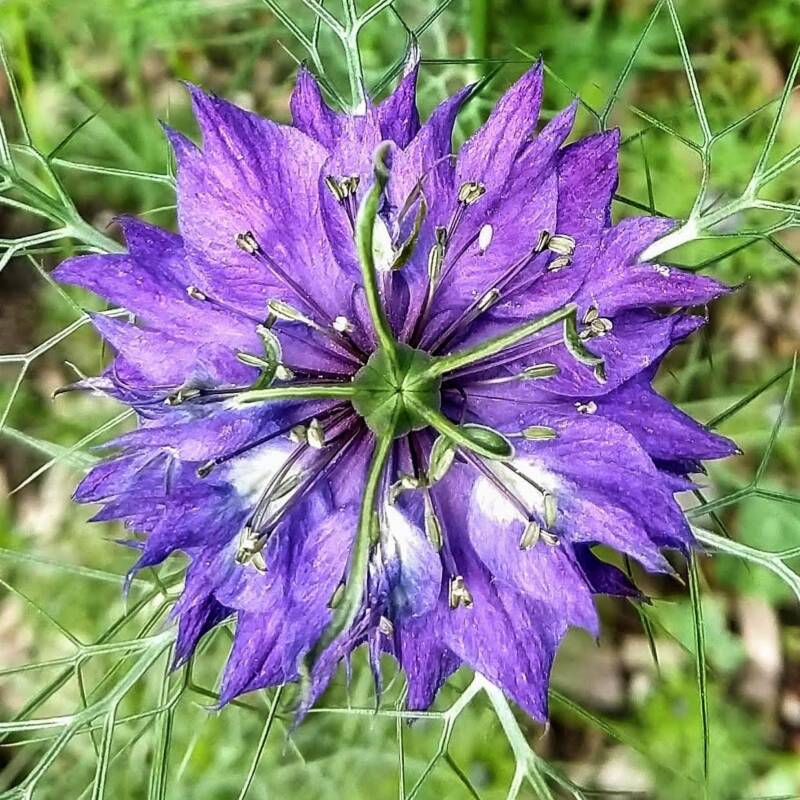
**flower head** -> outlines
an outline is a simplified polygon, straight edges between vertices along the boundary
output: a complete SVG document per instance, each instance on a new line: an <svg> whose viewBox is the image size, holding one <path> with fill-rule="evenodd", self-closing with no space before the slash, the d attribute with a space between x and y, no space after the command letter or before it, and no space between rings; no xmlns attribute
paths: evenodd
<svg viewBox="0 0 800 800"><path fill-rule="evenodd" d="M185 659L208 629L235 616L235 638L222 683L221 700L307 675L306 706L323 691L341 660L366 643L378 682L380 654L390 652L408 677L408 706L424 709L453 670L466 663L500 687L537 719L546 717L549 672L558 643L571 625L598 632L594 594L636 595L625 575L593 554L593 545L609 545L654 571L669 570L662 549L689 550L693 538L675 498L703 460L728 456L735 446L686 417L650 387L654 373L667 351L703 323L687 310L718 297L725 289L712 279L637 260L642 250L673 227L670 220L634 217L612 225L609 208L617 185L618 132L603 132L566 145L577 109L571 105L536 132L543 73L537 65L514 85L456 156L452 151L452 127L469 88L446 100L421 125L415 106L416 70L410 70L390 98L355 117L328 109L312 76L302 69L291 103L293 126L281 126L190 87L204 146L167 129L178 163L179 236L137 220L122 219L127 253L77 257L58 267L59 280L84 286L136 315L136 324L97 314L93 322L117 355L103 376L83 383L136 409L141 425L110 443L115 454L88 473L75 494L79 501L104 504L96 519L120 519L139 536L137 569L157 564L177 550L190 558L178 607L178 660Z"/></svg>

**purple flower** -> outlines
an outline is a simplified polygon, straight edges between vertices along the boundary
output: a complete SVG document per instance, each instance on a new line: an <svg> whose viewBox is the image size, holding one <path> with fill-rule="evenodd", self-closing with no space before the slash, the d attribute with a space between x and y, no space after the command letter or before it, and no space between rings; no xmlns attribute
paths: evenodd
<svg viewBox="0 0 800 800"><path fill-rule="evenodd" d="M549 672L560 640L571 625L599 634L594 594L639 595L625 575L593 554L594 545L611 546L653 571L669 571L662 549L688 550L694 541L674 495L687 488L701 461L734 453L733 443L701 427L652 390L651 381L665 353L704 322L690 312L726 291L718 282L661 264L639 263L638 254L673 227L672 220L637 217L612 225L609 207L617 185L618 132L603 132L566 145L577 107L573 104L536 132L543 73L538 65L516 82L456 157L452 152L452 127L469 88L444 101L422 125L415 107L416 70L409 72L389 98L356 117L328 109L312 76L302 69L292 100L293 127L280 126L191 87L203 148L167 128L177 160L180 236L132 219L121 219L128 253L77 257L59 266L57 278L91 290L136 315L137 325L99 314L93 322L117 355L103 376L82 383L137 409L141 425L110 443L114 454L86 475L75 498L104 506L94 519L120 519L137 534L138 570L161 562L177 549L191 559L178 607L178 662L188 657L207 630L233 616L237 631L220 689L222 704L247 691L307 677L303 708L316 699L353 648L366 643L379 689L381 652L393 655L407 676L409 708L426 708L446 678L463 663L486 676L538 720L546 717Z"/></svg>

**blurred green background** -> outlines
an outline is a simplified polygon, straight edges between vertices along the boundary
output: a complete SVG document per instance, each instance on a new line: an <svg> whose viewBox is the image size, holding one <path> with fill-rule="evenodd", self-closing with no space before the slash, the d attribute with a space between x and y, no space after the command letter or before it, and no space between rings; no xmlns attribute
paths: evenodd
<svg viewBox="0 0 800 800"><path fill-rule="evenodd" d="M704 739L709 748L708 798L800 797L800 613L789 587L761 567L726 556L698 560L704 636L698 638L687 585L677 580L642 578L655 602L644 610L619 601L603 602L604 631L597 645L581 632L569 636L555 667L553 717L546 731L519 717L532 747L591 796L657 798L702 797ZM71 250L60 242L11 261L0 274L0 353L19 356L0 360L0 612L0 720L69 714L103 696L131 663L118 652L79 650L92 642L129 639L158 630L179 584L179 562L142 576L123 599L119 578L132 561L115 526L87 526L88 512L68 500L99 427L110 421L120 431L119 408L95 397L69 395L52 402L52 391L73 379L71 365L95 375L106 358L95 336L84 325L69 326L98 301L78 293L65 295L47 280L47 271ZM0 28L33 142L52 160L83 217L102 230L122 211L174 226L169 154L158 120L195 132L180 79L188 79L272 118L286 120L296 62L307 54L266 3L247 0L6 0L0 3ZM400 0L362 32L360 43L369 85L384 84L403 59L407 26L421 30L423 112L463 82L490 78L459 122L461 139L480 122L499 93L540 52L548 65L546 117L576 94L600 112L644 30L654 4L640 0L480 0L445 3ZM341 674L321 709L291 733L289 696L276 703L277 716L247 798L504 798L516 763L494 714L480 697L458 717L447 754L437 753L444 720L434 717L408 726L374 709L369 673L357 657L349 692ZM163 658L122 702L109 753L108 798L238 798L253 760L274 694L256 695L218 715L210 711L215 682L231 637L221 628L187 672L167 678ZM772 237L726 239L682 249L671 257L740 287L712 309L709 327L676 353L659 379L661 389L702 421L710 421L787 369L800 343L800 235L789 230ZM695 140L700 134L670 17L662 10L645 39L607 122L624 132L617 217L643 209L686 217L700 182L701 160L677 138L647 123L642 111ZM791 0L705 0L676 4L712 126L718 130L779 95L800 38L800 4ZM800 544L799 508L781 494L800 489L797 404L789 401L759 487L698 523L761 549L780 550ZM721 430L738 441L746 454L714 468L704 490L706 499L729 496L750 484L775 428L789 376L784 376L726 418ZM723 139L713 154L710 195L721 200L742 191L768 129L774 104ZM77 735L37 784L36 798L90 798L102 729ZM9 797L37 764L57 729L16 732L0 744L0 797ZM13 239L43 230L41 219L0 206L0 238ZM335 42L323 30L319 53L329 84L346 95L347 82ZM791 94L776 155L800 141L800 100ZM8 82L0 78L0 112L11 140L20 138ZM290 23L310 34L313 19L300 0L283 1ZM706 734L698 688L698 640L707 659ZM460 672L443 692L436 708L447 709L471 677ZM387 663L388 688L380 708L392 710L401 697L401 683ZM797 198L797 179L789 172L774 190L783 199ZM756 217L730 221L730 231L767 223ZM584 109L580 128L589 132L597 121ZM404 754L405 787L398 787L400 752ZM415 787L432 759L432 772ZM539 796L526 786L519 797Z"/></svg>

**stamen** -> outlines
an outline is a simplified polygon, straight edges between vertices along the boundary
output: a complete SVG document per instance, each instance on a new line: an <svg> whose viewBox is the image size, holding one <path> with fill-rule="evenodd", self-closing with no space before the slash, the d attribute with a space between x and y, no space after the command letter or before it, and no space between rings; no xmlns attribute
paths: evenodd
<svg viewBox="0 0 800 800"><path fill-rule="evenodd" d="M552 260L547 266L547 270L550 272L557 272L570 265L571 263L571 258L568 256L559 256Z"/></svg>
<svg viewBox="0 0 800 800"><path fill-rule="evenodd" d="M270 506L275 500L275 491L280 486L291 470L309 448L307 443L301 442L289 455L273 475L267 483L247 524L258 536L262 540L261 547L266 543L266 537L262 536L264 518Z"/></svg>
<svg viewBox="0 0 800 800"><path fill-rule="evenodd" d="M270 368L270 363L265 358L242 351L237 351L235 355L236 358L239 362L249 366L255 367L264 371Z"/></svg>
<svg viewBox="0 0 800 800"><path fill-rule="evenodd" d="M327 175L324 180L326 186L337 201L342 203L347 199L356 194L360 181L359 175L347 176L337 179L332 176Z"/></svg>
<svg viewBox="0 0 800 800"><path fill-rule="evenodd" d="M582 414L588 414L590 415L596 413L598 407L595 401L590 401L586 402L576 402L575 407L578 412Z"/></svg>
<svg viewBox="0 0 800 800"><path fill-rule="evenodd" d="M315 417L309 417L299 422L284 426L223 456L219 456L204 463L195 471L199 478L207 477L214 468L227 462L275 439L288 434L291 440L292 431L297 428L303 428L312 421ZM352 410L349 405L338 404L318 415L318 418L326 420L331 428L339 424L352 414Z"/></svg>
<svg viewBox="0 0 800 800"><path fill-rule="evenodd" d="M470 181L462 184L459 189L458 196L458 201L466 206L473 205L486 193L486 186L480 182Z"/></svg>
<svg viewBox="0 0 800 800"><path fill-rule="evenodd" d="M501 293L497 288L491 289L482 296L477 303L475 311L479 314L484 312L496 304L499 300L501 296Z"/></svg>
<svg viewBox="0 0 800 800"><path fill-rule="evenodd" d="M196 388L182 388L165 398L164 405L169 406L178 406L189 400L195 399L201 395L200 390Z"/></svg>
<svg viewBox="0 0 800 800"><path fill-rule="evenodd" d="M254 235L251 231L245 231L245 232L237 234L235 240L238 247L249 255L255 255L260 251L260 247Z"/></svg>
<svg viewBox="0 0 800 800"><path fill-rule="evenodd" d="M397 499L404 491L417 490L427 485L426 480L404 473L400 473L399 480L394 483L389 487L388 499L389 505L394 505Z"/></svg>
<svg viewBox="0 0 800 800"><path fill-rule="evenodd" d="M593 368L594 376L598 383L606 383L604 359L587 349L577 328L576 318L573 314L564 319L564 343L571 356L577 361Z"/></svg>
<svg viewBox="0 0 800 800"><path fill-rule="evenodd" d="M497 302L510 283L530 262L533 258L543 252L551 238L547 231L542 231L535 247L511 266L466 309L428 348L429 352L434 353L441 351L460 333L471 324L479 315L487 310Z"/></svg>
<svg viewBox="0 0 800 800"><path fill-rule="evenodd" d="M552 427L540 425L533 425L525 428L517 434L505 434L510 438L523 438L529 441L547 441L557 438L557 431Z"/></svg>
<svg viewBox="0 0 800 800"><path fill-rule="evenodd" d="M450 579L449 590L449 605L451 609L455 609L459 607L470 608L473 604L473 598L465 582L464 578L460 575L456 575Z"/></svg>
<svg viewBox="0 0 800 800"><path fill-rule="evenodd" d="M289 304L279 300L268 300L267 307L269 314L277 320L304 324L315 329L319 329L322 327L306 316Z"/></svg>
<svg viewBox="0 0 800 800"><path fill-rule="evenodd" d="M352 333L354 329L353 325L346 316L339 315L335 318L332 324L334 330L340 333Z"/></svg>
<svg viewBox="0 0 800 800"><path fill-rule="evenodd" d="M555 497L551 493L546 493L543 498L544 510L544 520L545 524L548 528L552 528L555 524L557 515L557 506Z"/></svg>
<svg viewBox="0 0 800 800"><path fill-rule="evenodd" d="M486 251L491 243L493 236L493 227L489 224L484 224L480 229L478 236L478 244L479 252L482 256Z"/></svg>
<svg viewBox="0 0 800 800"><path fill-rule="evenodd" d="M314 299L297 281L278 266L272 259L267 256L251 231L247 231L236 236L236 244L241 249L265 265L270 272L298 295L308 307L314 311L319 317L324 319L326 315L324 311ZM316 331L332 333L329 337L363 364L367 356L346 336L323 326L314 321Z"/></svg>
<svg viewBox="0 0 800 800"><path fill-rule="evenodd" d="M530 521L526 526L520 539L519 546L520 550L527 551L531 549L537 544L539 540L550 546L557 546L561 543L559 537L549 531L543 529L539 523L535 521Z"/></svg>
<svg viewBox="0 0 800 800"><path fill-rule="evenodd" d="M495 473L478 458L469 453L465 452L464 455L469 463L490 481L493 485L514 507L520 515L526 522L530 520L530 512L525 504Z"/></svg>
<svg viewBox="0 0 800 800"><path fill-rule="evenodd" d="M523 380L533 380L542 379L555 376L560 373L560 369L556 364L550 363L541 363L524 369L519 377Z"/></svg>
<svg viewBox="0 0 800 800"><path fill-rule="evenodd" d="M426 492L425 497L424 525L426 536L436 550L441 551L443 547L443 537L441 524L436 514L430 499L429 493Z"/></svg>
<svg viewBox="0 0 800 800"><path fill-rule="evenodd" d="M564 323L566 345L574 356L583 363L600 364L603 360L587 351L578 338L575 323L576 304L568 304L545 315L536 318L479 344L436 359L428 371L430 375L444 375L487 359L495 355L500 354L527 339L560 322ZM574 331L574 341L570 341L570 336Z"/></svg>
<svg viewBox="0 0 800 800"><path fill-rule="evenodd" d="M237 564L244 565L250 564L262 573L266 572L266 563L264 559L260 544L259 535L249 526L246 525L240 537L238 548L235 555L235 560Z"/></svg>
<svg viewBox="0 0 800 800"><path fill-rule="evenodd" d="M465 378L471 375L497 369L502 366L535 356L562 343L562 336L551 334L533 338L533 342L524 342L499 353L496 358L490 360L478 362L455 371L446 377L446 381L456 380L463 382ZM492 382L501 383L518 379L516 375L494 379L487 379Z"/></svg>
<svg viewBox="0 0 800 800"><path fill-rule="evenodd" d="M548 545L554 547L560 545L560 538L556 535L551 532L544 530L542 530L540 534L542 540Z"/></svg>
<svg viewBox="0 0 800 800"><path fill-rule="evenodd" d="M547 243L547 249L557 255L571 257L574 253L576 246L576 240L570 236L561 234L551 235Z"/></svg>
<svg viewBox="0 0 800 800"><path fill-rule="evenodd" d="M223 310L226 312L260 325L259 319L237 308L217 299L213 298L196 286L188 285L185 290L188 296L195 301L206 303Z"/></svg>
<svg viewBox="0 0 800 800"><path fill-rule="evenodd" d="M437 511L435 501L429 486L422 486L424 506L424 527L427 538L439 554L443 564L450 574L454 574L457 570L453 556L441 521ZM424 460L419 435L412 435L409 440L409 450L415 474L419 476L424 473L422 468ZM430 463L428 462L427 470L430 474Z"/></svg>
<svg viewBox="0 0 800 800"><path fill-rule="evenodd" d="M307 443L308 439L307 434L307 429L305 425L300 424L293 427L289 433L288 439L294 443Z"/></svg>
<svg viewBox="0 0 800 800"><path fill-rule="evenodd" d="M541 533L541 527L539 523L535 521L530 521L525 527L519 543L519 549L525 551L530 550L539 540Z"/></svg>
<svg viewBox="0 0 800 800"><path fill-rule="evenodd" d="M432 485L442 480L452 465L454 461L456 453L456 444L452 439L446 436L439 436L434 442L429 455L427 475L428 481L428 485Z"/></svg>
<svg viewBox="0 0 800 800"><path fill-rule="evenodd" d="M191 285L186 287L186 292L189 297L196 300L201 301L207 301L208 299L207 295L195 286Z"/></svg>
<svg viewBox="0 0 800 800"><path fill-rule="evenodd" d="M431 286L436 286L439 280L440 276L447 243L447 230L443 227L437 226L435 230L435 243L430 250L428 258L427 271L429 283L429 291Z"/></svg>
<svg viewBox="0 0 800 800"><path fill-rule="evenodd" d="M437 288L441 279L443 263L449 238L448 229L438 225L435 230L435 242L430 249L427 262L427 275L428 279L426 293L409 338L410 343L417 344L423 332Z"/></svg>
<svg viewBox="0 0 800 800"><path fill-rule="evenodd" d="M412 229L406 240L401 243L394 252L394 256L391 263L390 268L393 271L401 269L407 263L414 251L428 210L427 203L422 195L415 217Z"/></svg>
<svg viewBox="0 0 800 800"><path fill-rule="evenodd" d="M394 626L392 622L387 617L382 615L379 620L378 626L379 632L388 637L392 636L394 632Z"/></svg>
<svg viewBox="0 0 800 800"><path fill-rule="evenodd" d="M326 444L326 432L319 420L315 418L311 420L311 421L306 432L306 437L309 445L313 448L319 450L324 448Z"/></svg>
<svg viewBox="0 0 800 800"><path fill-rule="evenodd" d="M478 386L499 385L517 381L538 380L544 379L558 375L561 369L556 365L551 363L542 363L525 368L519 373L472 381L468 382L470 386ZM467 370L456 377L462 382L466 376L471 372ZM484 371L488 368L482 365L479 371ZM503 364L499 364L495 366L500 366Z"/></svg>
<svg viewBox="0 0 800 800"><path fill-rule="evenodd" d="M289 476L290 489L288 493L285 489L286 475L302 454L307 451L309 445L301 444L296 448L268 484L248 524L258 536L258 550L263 550L272 534L292 507L310 492L325 473L345 454L356 439L356 434L352 434L342 447L337 450L332 449L330 454L315 465L316 471L308 470L299 476ZM270 505L279 500L283 500L290 492L294 492L279 509L268 518L264 518ZM339 438L345 438L349 432L347 428L339 434Z"/></svg>

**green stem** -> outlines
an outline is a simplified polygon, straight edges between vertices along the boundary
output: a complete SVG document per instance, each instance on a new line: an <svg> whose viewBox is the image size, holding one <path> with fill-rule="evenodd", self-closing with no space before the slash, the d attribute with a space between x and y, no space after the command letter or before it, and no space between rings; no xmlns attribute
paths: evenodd
<svg viewBox="0 0 800 800"><path fill-rule="evenodd" d="M361 26L358 16L355 0L343 0L343 6L346 18L345 29L340 38L344 50L350 87L354 114L362 114L366 112L366 96L365 92L362 61L357 39Z"/></svg>
<svg viewBox="0 0 800 800"><path fill-rule="evenodd" d="M121 252L125 249L114 240L99 231L84 220L79 214L72 203L68 205L62 205L40 189L28 181L17 177L14 182L15 187L19 194L34 208L42 212L44 216L63 225L65 229L65 234L73 237L84 243L96 248L102 252Z"/></svg>
<svg viewBox="0 0 800 800"><path fill-rule="evenodd" d="M371 546L376 536L376 503L381 480L393 443L393 437L390 433L377 439L369 466L363 493L356 536L351 548L345 589L335 608L330 622L314 649L312 657L312 664L336 638L352 624L359 610L364 593Z"/></svg>
<svg viewBox="0 0 800 800"><path fill-rule="evenodd" d="M125 251L125 247L87 223L79 217L67 223L74 237L87 244L96 248L102 252L111 253L119 253Z"/></svg>
<svg viewBox="0 0 800 800"><path fill-rule="evenodd" d="M377 272L373 251L374 228L382 193L388 179L388 174L384 160L386 147L381 145L376 152L374 158L374 182L360 207L356 222L356 242L364 285L365 294L374 329L380 345L385 351L393 366L397 366L396 349L396 341L385 313L379 291Z"/></svg>
<svg viewBox="0 0 800 800"><path fill-rule="evenodd" d="M543 800L553 800L553 795L541 771L540 760L529 745L526 735L520 727L506 698L501 690L481 675L480 684L493 707L495 713L513 753L516 764L516 771L514 783L516 793L509 793L509 797L516 797L520 789L523 780L527 779L539 798Z"/></svg>
<svg viewBox="0 0 800 800"><path fill-rule="evenodd" d="M243 392L235 397L237 403L242 404L275 400L306 399L324 399L347 398L353 396L354 388L351 384L336 384L338 385L318 386L313 385L303 386L296 386L274 387Z"/></svg>
<svg viewBox="0 0 800 800"><path fill-rule="evenodd" d="M571 303L559 309L513 329L506 333L485 341L473 347L445 356L437 358L425 374L426 377L440 376L480 361L505 350L534 334L539 332L575 314L577 309L577 304Z"/></svg>
<svg viewBox="0 0 800 800"><path fill-rule="evenodd" d="M489 51L490 29L489 25L490 17L490 0L470 0L470 35L472 42L472 56L478 59L484 59L488 57Z"/></svg>

